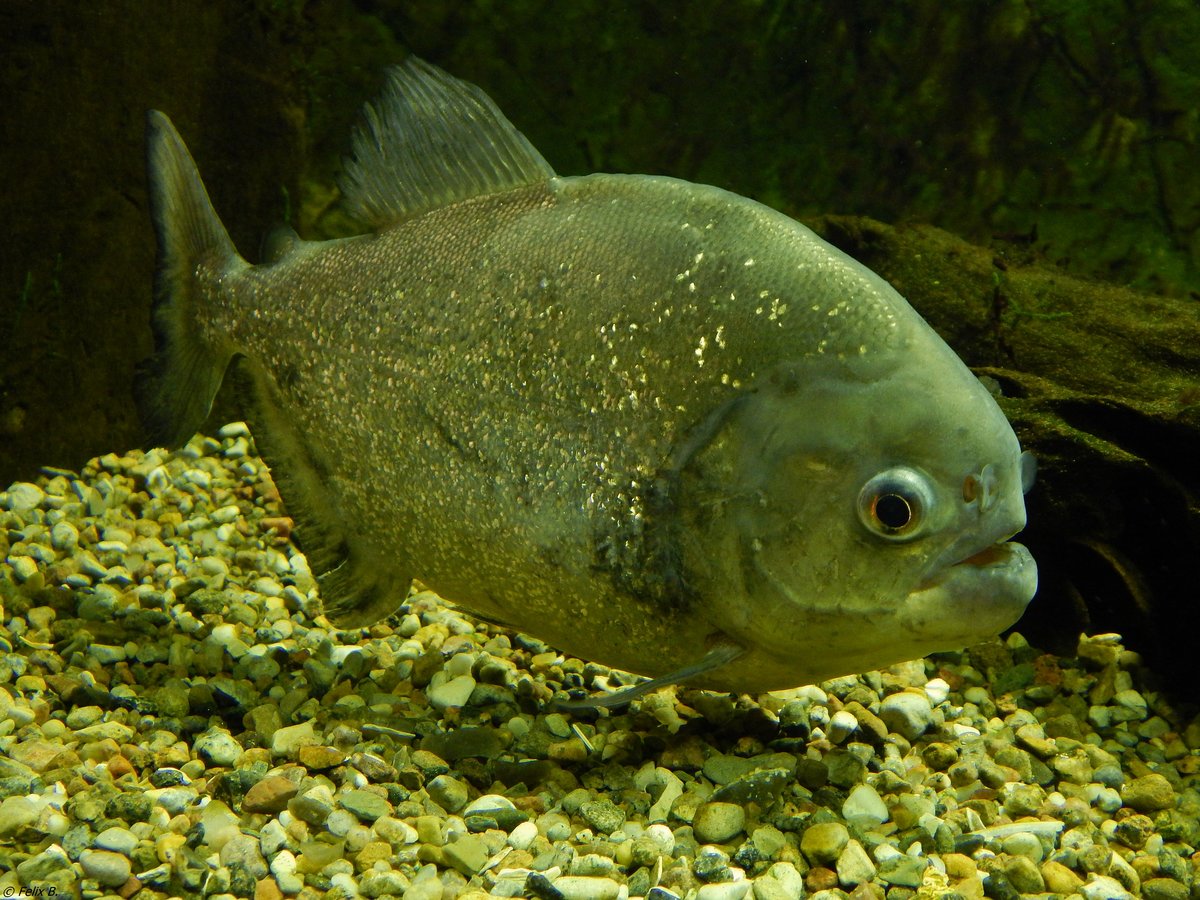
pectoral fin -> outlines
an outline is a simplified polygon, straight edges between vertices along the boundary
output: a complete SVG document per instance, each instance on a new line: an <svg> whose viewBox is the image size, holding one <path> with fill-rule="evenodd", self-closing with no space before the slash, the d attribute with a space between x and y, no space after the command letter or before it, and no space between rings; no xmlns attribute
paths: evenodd
<svg viewBox="0 0 1200 900"><path fill-rule="evenodd" d="M611 694L594 697L579 701L558 701L555 705L558 709L570 711L603 708L611 708L628 704L635 699L659 688L678 683L715 670L740 658L745 652L744 648L734 644L722 643L711 649L695 662L676 671L646 681Z"/></svg>

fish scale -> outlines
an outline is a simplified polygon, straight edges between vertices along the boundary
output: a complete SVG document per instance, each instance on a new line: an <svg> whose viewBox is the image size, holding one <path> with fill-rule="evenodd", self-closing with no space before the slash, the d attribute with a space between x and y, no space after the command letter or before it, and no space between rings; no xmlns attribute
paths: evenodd
<svg viewBox="0 0 1200 900"><path fill-rule="evenodd" d="M1037 572L1025 548L1006 540L1024 524L1022 453L995 400L891 286L789 217L718 188L659 176L613 175L559 177L478 89L412 59L392 74L382 101L368 108L343 183L348 206L375 228L371 234L322 244L284 236L269 263L252 267L238 257L214 212L190 156L165 115L150 113L148 146L160 253L157 361L146 383L147 410L163 439L180 441L198 427L232 358L249 376L253 428L299 526L329 617L344 627L368 624L398 608L414 578L467 610L526 631L563 650L646 675L728 690L767 690L886 664L989 636L1012 623L1033 594ZM989 466L995 478L986 510L966 481ZM445 152L433 165L412 155ZM974 553L941 559L959 546Z"/></svg>

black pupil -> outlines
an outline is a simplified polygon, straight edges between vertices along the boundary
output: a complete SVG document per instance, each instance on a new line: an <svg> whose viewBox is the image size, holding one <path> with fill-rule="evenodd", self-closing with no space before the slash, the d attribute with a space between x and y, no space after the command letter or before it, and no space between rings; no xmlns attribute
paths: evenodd
<svg viewBox="0 0 1200 900"><path fill-rule="evenodd" d="M895 494L886 494L879 497L875 505L875 516L882 525L891 530L899 530L908 525L912 517L912 512L909 503L902 496Z"/></svg>

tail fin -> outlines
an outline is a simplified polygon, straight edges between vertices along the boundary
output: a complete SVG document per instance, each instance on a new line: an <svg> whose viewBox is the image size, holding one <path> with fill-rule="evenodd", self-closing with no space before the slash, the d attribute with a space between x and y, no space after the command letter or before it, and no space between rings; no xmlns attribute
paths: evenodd
<svg viewBox="0 0 1200 900"><path fill-rule="evenodd" d="M151 215L159 239L153 320L156 342L156 355L140 368L137 389L141 414L153 445L179 446L200 428L209 412L234 352L233 345L213 339L211 329L202 328L203 312L198 306L204 298L200 272L223 273L246 266L213 208L190 153L167 116L154 110L148 112L146 136Z"/></svg>

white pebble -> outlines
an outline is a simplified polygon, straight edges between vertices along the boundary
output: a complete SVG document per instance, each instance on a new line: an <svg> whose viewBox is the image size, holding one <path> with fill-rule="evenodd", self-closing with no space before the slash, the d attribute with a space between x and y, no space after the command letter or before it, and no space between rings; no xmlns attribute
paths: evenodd
<svg viewBox="0 0 1200 900"><path fill-rule="evenodd" d="M332 875L330 879L331 886L337 890L330 892L337 896L347 898L359 897L358 884L354 876L349 873L344 872L340 872Z"/></svg>
<svg viewBox="0 0 1200 900"><path fill-rule="evenodd" d="M335 809L327 818L323 827L336 837L342 838L346 837L357 823L357 819L353 813L343 809Z"/></svg>
<svg viewBox="0 0 1200 900"><path fill-rule="evenodd" d="M1002 846L1005 852L1013 856L1025 856L1036 864L1041 862L1044 856L1044 849L1038 837L1028 832L1024 832L1011 835L1002 841Z"/></svg>
<svg viewBox="0 0 1200 900"><path fill-rule="evenodd" d="M852 789L843 804L842 813L846 820L852 824L869 829L887 821L889 813L886 805L876 790L868 784L859 784Z"/></svg>
<svg viewBox="0 0 1200 900"><path fill-rule="evenodd" d="M73 550L78 545L79 535L78 529L71 522L64 520L54 525L51 531L51 540L52 546L59 550L68 551Z"/></svg>
<svg viewBox="0 0 1200 900"><path fill-rule="evenodd" d="M128 658L124 647L120 646L91 643L87 649L88 655L102 666L107 666L124 661Z"/></svg>
<svg viewBox="0 0 1200 900"><path fill-rule="evenodd" d="M217 436L224 439L230 439L250 436L250 431L246 422L242 421L232 421L218 428Z"/></svg>
<svg viewBox="0 0 1200 900"><path fill-rule="evenodd" d="M513 802L504 796L495 794L484 794L468 804L459 812L460 816L464 817L473 813L490 811L500 809L510 810L515 808Z"/></svg>
<svg viewBox="0 0 1200 900"><path fill-rule="evenodd" d="M108 573L108 568L101 564L90 551L84 551L77 555L76 559L79 565L81 573L97 579L103 579Z"/></svg>
<svg viewBox="0 0 1200 900"><path fill-rule="evenodd" d="M94 837L94 845L99 848L121 853L128 856L138 844L138 838L129 829L118 827L110 827Z"/></svg>
<svg viewBox="0 0 1200 900"><path fill-rule="evenodd" d="M660 766L657 770L664 785L660 795L647 814L647 820L651 822L666 822L673 804L683 793L683 783L676 774Z"/></svg>
<svg viewBox="0 0 1200 900"><path fill-rule="evenodd" d="M296 872L297 862L295 855L287 849L280 850L271 860L270 865L271 873L277 877L294 874Z"/></svg>
<svg viewBox="0 0 1200 900"><path fill-rule="evenodd" d="M832 742L840 744L852 735L858 729L858 722L852 713L845 710L839 710L830 717L827 735Z"/></svg>
<svg viewBox="0 0 1200 900"><path fill-rule="evenodd" d="M836 863L836 869L840 884L844 887L850 888L870 881L875 878L877 871L876 867L858 840L851 839L840 855Z"/></svg>
<svg viewBox="0 0 1200 900"><path fill-rule="evenodd" d="M427 696L430 703L436 709L442 710L452 707L460 707L466 704L476 685L475 679L469 675L462 675L430 688L427 692Z"/></svg>
<svg viewBox="0 0 1200 900"><path fill-rule="evenodd" d="M460 653L447 660L443 668L450 679L470 674L474 661L474 655L469 653Z"/></svg>
<svg viewBox="0 0 1200 900"><path fill-rule="evenodd" d="M195 485L205 491L207 491L211 488L212 480L212 476L205 470L198 468L192 468L184 471L181 477L181 481Z"/></svg>
<svg viewBox="0 0 1200 900"><path fill-rule="evenodd" d="M656 823L649 826L645 832L646 838L652 841L661 854L668 857L672 855L676 842L675 835L667 825L662 823Z"/></svg>
<svg viewBox="0 0 1200 900"><path fill-rule="evenodd" d="M45 495L38 485L26 482L16 482L10 486L4 494L4 504L7 509L17 513L24 513L36 508L41 504Z"/></svg>
<svg viewBox="0 0 1200 900"><path fill-rule="evenodd" d="M130 860L124 855L105 850L96 850L86 849L80 854L79 861L85 875L96 880L103 886L114 887L122 885L128 880L131 873Z"/></svg>
<svg viewBox="0 0 1200 900"><path fill-rule="evenodd" d="M538 830L536 824L531 821L526 821L517 825L508 836L507 843L515 849L520 850L527 850L536 838L538 834Z"/></svg>
<svg viewBox="0 0 1200 900"><path fill-rule="evenodd" d="M887 860L899 857L903 855L896 847L886 843L880 843L873 848L871 853L877 863L882 864Z"/></svg>
<svg viewBox="0 0 1200 900"><path fill-rule="evenodd" d="M211 513L210 518L218 524L222 524L234 522L240 515L239 507L235 504L231 504L220 508Z"/></svg>
<svg viewBox="0 0 1200 900"><path fill-rule="evenodd" d="M279 597L282 593L282 587L275 581L269 578L261 577L252 582L251 587L254 591L268 597L274 598Z"/></svg>
<svg viewBox="0 0 1200 900"><path fill-rule="evenodd" d="M1131 900L1132 896L1116 879L1108 876L1093 874L1090 881L1079 888L1079 892L1088 900Z"/></svg>
<svg viewBox="0 0 1200 900"><path fill-rule="evenodd" d="M211 556L200 557L198 561L201 571L207 575L227 575L229 570L228 564L222 558Z"/></svg>
<svg viewBox="0 0 1200 900"><path fill-rule="evenodd" d="M249 446L246 438L243 436L235 439L231 445L224 450L223 454L226 458L233 459L239 459L249 455Z"/></svg>
<svg viewBox="0 0 1200 900"><path fill-rule="evenodd" d="M272 753L279 756L293 756L301 746L320 744L316 736L313 724L310 720L295 725L282 727L276 730L272 738Z"/></svg>
<svg viewBox="0 0 1200 900"><path fill-rule="evenodd" d="M553 886L559 891L566 900L617 900L620 892L620 885L614 880L606 877L586 876L562 876L553 882Z"/></svg>
<svg viewBox="0 0 1200 900"><path fill-rule="evenodd" d="M948 698L950 691L950 685L943 679L939 677L930 680L924 685L924 690L931 704L935 706L943 702Z"/></svg>
<svg viewBox="0 0 1200 900"><path fill-rule="evenodd" d="M260 850L264 858L270 859L287 845L288 837L285 829L278 819L272 818L263 827L259 832Z"/></svg>
<svg viewBox="0 0 1200 900"><path fill-rule="evenodd" d="M743 900L749 893L753 883L746 880L706 884L701 886L696 896L696 900Z"/></svg>
<svg viewBox="0 0 1200 900"><path fill-rule="evenodd" d="M1114 695L1113 700L1116 704L1137 713L1143 717L1147 714L1148 705L1146 700L1141 693L1132 689L1120 691Z"/></svg>
<svg viewBox="0 0 1200 900"><path fill-rule="evenodd" d="M12 568L15 576L19 582L23 583L34 577L38 572L38 566L36 561L30 556L21 555L19 556L8 556L7 561Z"/></svg>
<svg viewBox="0 0 1200 900"><path fill-rule="evenodd" d="M149 494L153 497L161 497L171 485L171 479L168 471L164 466L160 465L151 470L146 477L146 487Z"/></svg>
<svg viewBox="0 0 1200 900"><path fill-rule="evenodd" d="M917 738L933 724L934 719L929 698L922 693L916 693L912 691L904 691L886 696L880 706L879 716L887 725L889 729L898 733L910 740Z"/></svg>

